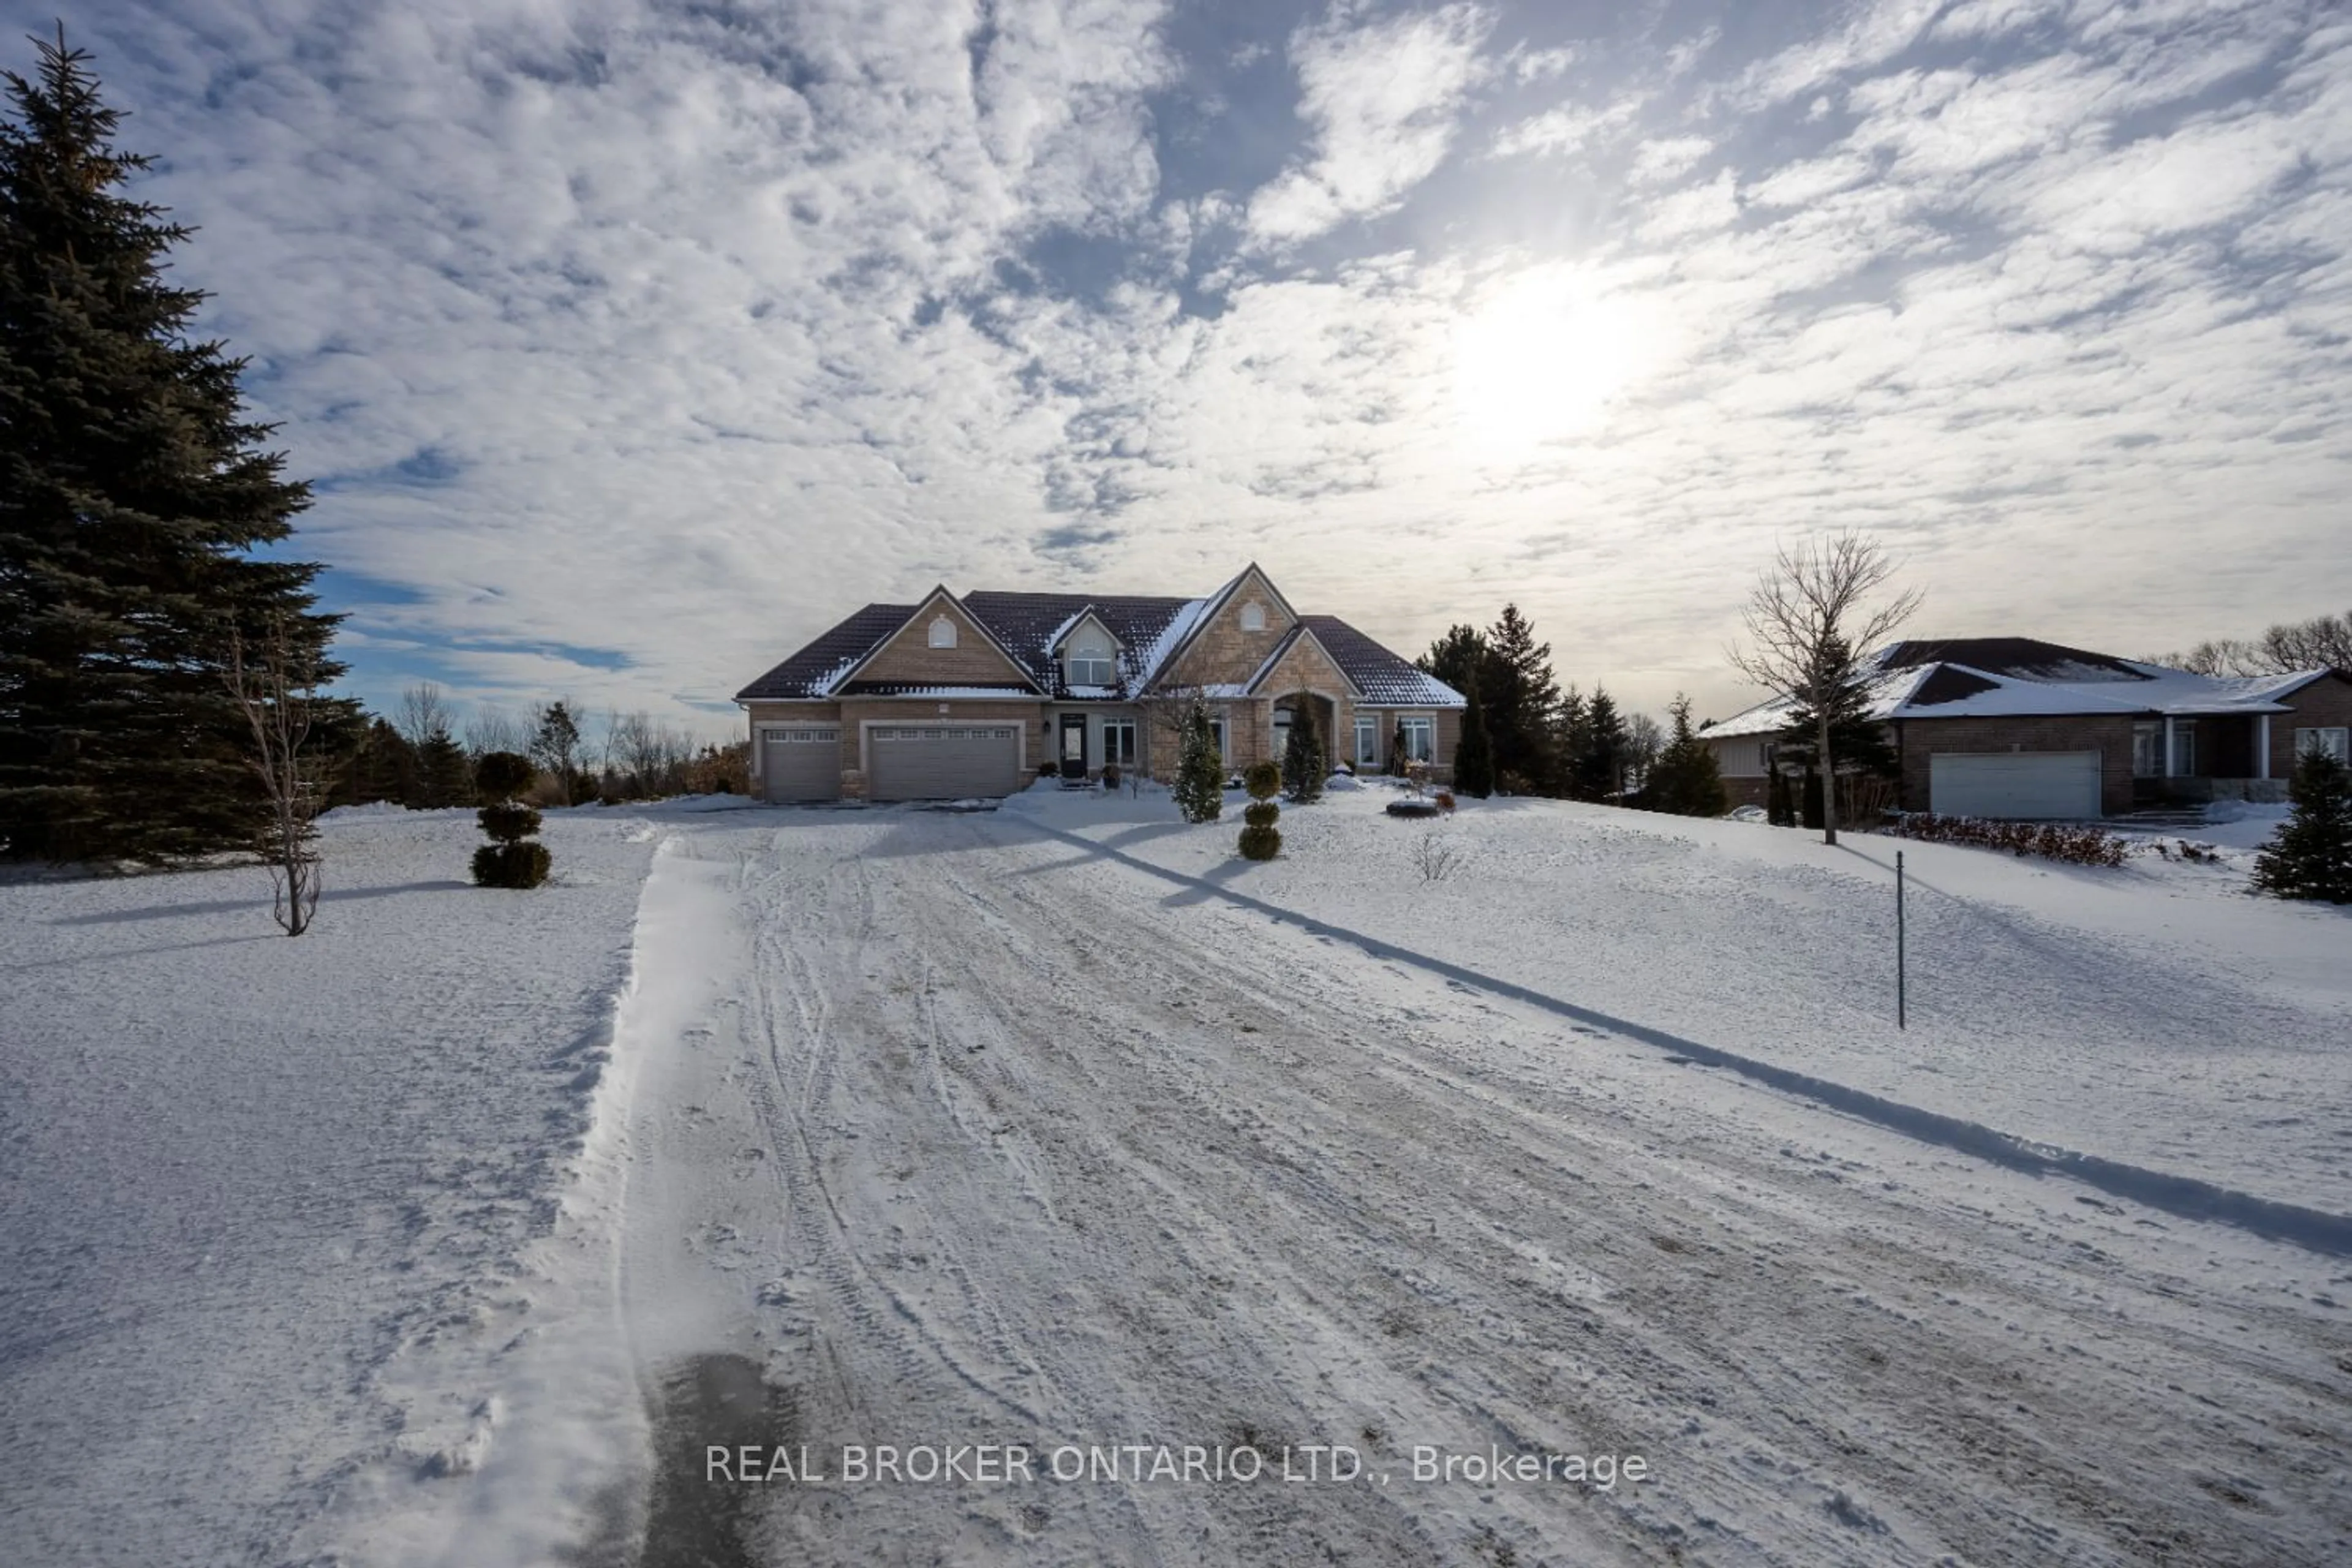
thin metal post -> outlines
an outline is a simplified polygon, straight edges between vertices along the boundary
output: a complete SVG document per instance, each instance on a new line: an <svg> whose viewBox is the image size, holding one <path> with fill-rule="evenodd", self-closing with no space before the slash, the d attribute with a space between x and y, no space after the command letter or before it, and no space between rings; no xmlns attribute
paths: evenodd
<svg viewBox="0 0 2352 1568"><path fill-rule="evenodd" d="M1903 852L1898 849L1895 854L1897 937L1897 1015L1898 1029L1906 1028L1906 928L1905 910L1905 875Z"/></svg>

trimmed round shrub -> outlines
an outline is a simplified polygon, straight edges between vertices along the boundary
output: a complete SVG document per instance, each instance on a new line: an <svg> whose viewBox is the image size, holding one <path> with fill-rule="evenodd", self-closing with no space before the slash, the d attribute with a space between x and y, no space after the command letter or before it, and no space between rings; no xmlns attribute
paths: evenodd
<svg viewBox="0 0 2352 1568"><path fill-rule="evenodd" d="M1255 801L1246 807L1244 814L1245 822L1250 828L1272 828L1280 816L1280 806L1272 801L1261 799Z"/></svg>
<svg viewBox="0 0 2352 1568"><path fill-rule="evenodd" d="M1273 761L1257 763L1248 769L1244 776L1244 787L1254 799L1261 801L1269 800L1282 789L1282 776L1279 765Z"/></svg>
<svg viewBox="0 0 2352 1568"><path fill-rule="evenodd" d="M539 887L545 879L551 865L551 855L545 846L536 843L510 842L479 846L473 856L472 869L475 884L487 888L528 889Z"/></svg>
<svg viewBox="0 0 2352 1568"><path fill-rule="evenodd" d="M529 837L540 829L543 818L538 810L519 801L506 800L485 805L478 811L478 822L487 836L502 843L513 843Z"/></svg>
<svg viewBox="0 0 2352 1568"><path fill-rule="evenodd" d="M1239 837L1239 850L1244 857L1255 861L1270 860L1279 853L1283 838L1278 830L1273 827L1254 826L1244 828Z"/></svg>
<svg viewBox="0 0 2352 1568"><path fill-rule="evenodd" d="M500 752L485 754L475 765L475 784L478 796L488 804L514 799L529 790L536 778L537 770L528 758L513 752Z"/></svg>
<svg viewBox="0 0 2352 1568"><path fill-rule="evenodd" d="M1108 790L1115 790L1120 785L1122 774L1118 764L1107 763L1100 770L1099 777L1102 786Z"/></svg>
<svg viewBox="0 0 2352 1568"><path fill-rule="evenodd" d="M1047 759L1041 762L1038 766L1038 776L1042 778L1059 777L1060 766L1056 760Z"/></svg>

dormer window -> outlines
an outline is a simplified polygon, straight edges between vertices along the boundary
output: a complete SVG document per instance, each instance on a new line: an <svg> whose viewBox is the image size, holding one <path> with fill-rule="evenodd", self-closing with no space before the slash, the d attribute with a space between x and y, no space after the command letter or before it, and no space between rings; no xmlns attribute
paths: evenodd
<svg viewBox="0 0 2352 1568"><path fill-rule="evenodd" d="M943 615L932 620L929 628L929 647L932 648L955 648L958 645L958 627L952 619Z"/></svg>
<svg viewBox="0 0 2352 1568"><path fill-rule="evenodd" d="M1071 654L1069 665L1069 682L1074 686L1108 687L1114 684L1113 665L1109 650L1103 647L1080 645Z"/></svg>
<svg viewBox="0 0 2352 1568"><path fill-rule="evenodd" d="M1255 632L1264 630L1266 624L1265 611L1262 604L1252 600L1243 605L1239 614L1239 625L1244 631Z"/></svg>

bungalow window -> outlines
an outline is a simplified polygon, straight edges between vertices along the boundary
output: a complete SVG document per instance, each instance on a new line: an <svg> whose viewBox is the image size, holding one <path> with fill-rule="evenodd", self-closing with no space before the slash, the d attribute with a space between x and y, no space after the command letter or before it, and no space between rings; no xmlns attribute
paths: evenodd
<svg viewBox="0 0 2352 1568"><path fill-rule="evenodd" d="M1107 687L1114 684L1113 666L1109 650L1097 647L1081 647L1073 651L1069 664L1069 680L1072 685Z"/></svg>
<svg viewBox="0 0 2352 1568"><path fill-rule="evenodd" d="M1242 605L1239 615L1239 623L1242 630L1250 632L1262 631L1265 626L1265 613L1263 605L1255 600Z"/></svg>
<svg viewBox="0 0 2352 1568"><path fill-rule="evenodd" d="M1434 720L1426 716L1401 719L1398 728L1404 741L1405 755L1408 760L1426 763L1434 760Z"/></svg>
<svg viewBox="0 0 2352 1568"><path fill-rule="evenodd" d="M2165 724L2160 721L2137 721L2134 727L2134 773L2136 777L2192 776L2197 773L2194 721L2172 721L2171 765L2168 766Z"/></svg>
<svg viewBox="0 0 2352 1568"><path fill-rule="evenodd" d="M1210 727L1215 741L1217 751L1221 763L1229 761L1227 736L1227 720L1221 714L1211 717Z"/></svg>
<svg viewBox="0 0 2352 1568"><path fill-rule="evenodd" d="M2352 727L2298 728L2294 732L2295 754L2299 759L2307 751L2317 751L2341 763L2352 763Z"/></svg>
<svg viewBox="0 0 2352 1568"><path fill-rule="evenodd" d="M934 619L929 628L929 647L935 648L955 648L958 645L958 629L953 620L943 615Z"/></svg>
<svg viewBox="0 0 2352 1568"><path fill-rule="evenodd" d="M1103 764L1131 768L1136 763L1138 726L1132 721L1106 721L1101 727L1101 755Z"/></svg>
<svg viewBox="0 0 2352 1568"><path fill-rule="evenodd" d="M1355 719L1354 763L1359 769L1378 768L1381 763L1379 721L1374 717L1360 715Z"/></svg>

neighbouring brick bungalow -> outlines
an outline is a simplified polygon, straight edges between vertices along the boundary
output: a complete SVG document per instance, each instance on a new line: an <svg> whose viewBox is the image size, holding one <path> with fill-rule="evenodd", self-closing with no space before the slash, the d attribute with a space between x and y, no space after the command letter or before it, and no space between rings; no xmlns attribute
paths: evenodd
<svg viewBox="0 0 2352 1568"><path fill-rule="evenodd" d="M751 728L754 789L772 801L948 799L1010 794L1051 760L1068 776L1097 776L1107 763L1165 780L1176 765L1179 719L1195 698L1208 705L1229 768L1278 756L1296 710L1309 706L1333 759L1369 772L1391 766L1397 743L1443 778L1449 772L1465 704L1463 696L1334 616L1297 614L1255 563L1206 597L976 592L957 595L941 585L916 605L867 605L738 692Z"/></svg>
<svg viewBox="0 0 2352 1568"><path fill-rule="evenodd" d="M1875 656L1870 684L1870 711L1885 722L1901 761L1900 803L1904 809L2026 820L2116 816L2149 804L2221 798L2281 799L2299 749L2316 745L2346 759L2352 732L2352 673L2325 668L2252 678L2217 678L2020 637L1899 642ZM1775 700L1702 729L1735 803L1763 805L1776 745L1786 730L1790 705Z"/></svg>

